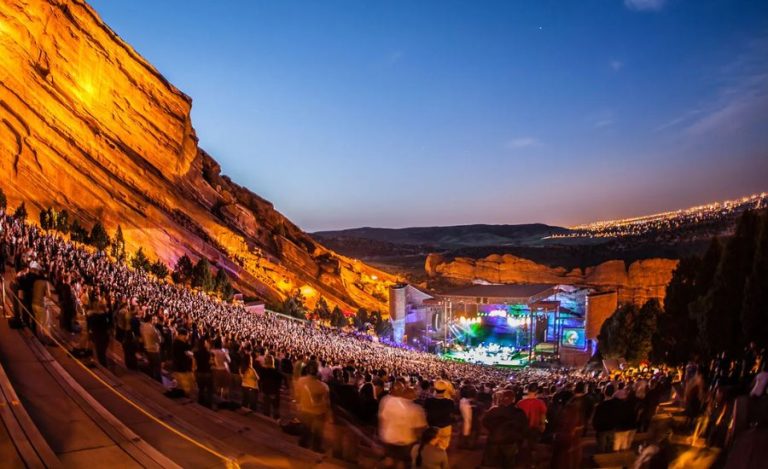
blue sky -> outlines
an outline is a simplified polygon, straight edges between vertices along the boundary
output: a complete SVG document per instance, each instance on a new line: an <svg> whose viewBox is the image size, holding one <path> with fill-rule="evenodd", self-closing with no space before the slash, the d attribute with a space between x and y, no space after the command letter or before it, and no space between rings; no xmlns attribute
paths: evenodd
<svg viewBox="0 0 768 469"><path fill-rule="evenodd" d="M106 22L173 83L193 98L193 122L201 144L234 180L274 203L277 208L307 231L363 226L393 227L485 223L543 222L563 225L656 212L768 190L768 2L743 0L403 1L129 1L95 0L90 2Z"/></svg>

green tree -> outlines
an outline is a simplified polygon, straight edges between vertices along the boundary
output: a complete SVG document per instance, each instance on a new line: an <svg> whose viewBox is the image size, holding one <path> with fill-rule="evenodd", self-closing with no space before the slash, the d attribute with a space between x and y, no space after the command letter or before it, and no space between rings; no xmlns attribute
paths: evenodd
<svg viewBox="0 0 768 469"><path fill-rule="evenodd" d="M229 281L229 278L224 268L219 265L216 274L213 281L214 289L215 291L220 292Z"/></svg>
<svg viewBox="0 0 768 469"><path fill-rule="evenodd" d="M344 327L348 325L348 321L346 317L342 311L337 305L332 309L330 321L331 326L335 327L340 328Z"/></svg>
<svg viewBox="0 0 768 469"><path fill-rule="evenodd" d="M167 266L159 258L149 266L149 271L153 274L159 279L162 280L166 278L169 274L169 270Z"/></svg>
<svg viewBox="0 0 768 469"><path fill-rule="evenodd" d="M742 331L745 343L754 342L762 348L768 345L768 213L763 213L760 219L760 225L759 234L756 245L756 250L751 271L745 282L741 318Z"/></svg>
<svg viewBox="0 0 768 469"><path fill-rule="evenodd" d="M70 238L76 242L85 243L88 237L88 233L85 228L81 226L78 220L74 220L70 227Z"/></svg>
<svg viewBox="0 0 768 469"><path fill-rule="evenodd" d="M88 243L95 247L100 251L105 251L107 247L109 247L111 243L110 237L101 222L96 222L93 227L88 238Z"/></svg>
<svg viewBox="0 0 768 469"><path fill-rule="evenodd" d="M602 355L607 358L626 358L632 342L631 336L635 328L635 319L638 313L638 308L633 304L626 304L619 306L615 312L603 323L598 338L598 346Z"/></svg>
<svg viewBox="0 0 768 469"><path fill-rule="evenodd" d="M724 351L735 357L739 354L743 346L742 328L740 323L744 289L747 277L751 272L756 249L757 234L759 229L759 219L755 213L747 210L739 219L734 236L727 241L710 288L706 295L695 303L694 310L696 314L700 330L700 340L709 359Z"/></svg>
<svg viewBox="0 0 768 469"><path fill-rule="evenodd" d="M114 237L111 242L110 253L112 257L121 263L125 261L126 254L125 249L125 241L122 229L120 225L118 225Z"/></svg>
<svg viewBox="0 0 768 469"><path fill-rule="evenodd" d="M651 358L653 362L680 365L686 363L696 352L698 329L698 325L689 312L689 306L697 297L696 279L701 268L702 260L697 257L689 257L681 259L666 290L663 313L659 319L654 333L652 337L652 347Z"/></svg>
<svg viewBox="0 0 768 469"><path fill-rule="evenodd" d="M353 319L355 328L361 331L365 326L365 324L369 322L369 315L368 311L364 308L359 308L356 313Z"/></svg>
<svg viewBox="0 0 768 469"><path fill-rule="evenodd" d="M393 330L391 322L389 319L382 319L375 325L375 331L377 336L382 339L392 340Z"/></svg>
<svg viewBox="0 0 768 469"><path fill-rule="evenodd" d="M650 299L638 310L633 322L633 330L629 340L629 345L626 354L627 360L636 363L648 359L652 348L652 337L656 330L658 319L662 312L661 305L657 299Z"/></svg>
<svg viewBox="0 0 768 469"><path fill-rule="evenodd" d="M293 294L287 297L282 306L283 313L289 316L301 319L306 319L307 311L304 303L304 299L299 289L297 289Z"/></svg>
<svg viewBox="0 0 768 469"><path fill-rule="evenodd" d="M13 215L16 218L23 221L26 220L28 213L24 202L22 202L16 209Z"/></svg>
<svg viewBox="0 0 768 469"><path fill-rule="evenodd" d="M0 210L5 210L7 207L7 199L5 194L1 187L0 190Z"/></svg>
<svg viewBox="0 0 768 469"><path fill-rule="evenodd" d="M70 229L69 212L65 209L57 213L54 212L54 228L58 231L62 233L68 233Z"/></svg>
<svg viewBox="0 0 768 469"><path fill-rule="evenodd" d="M313 314L318 320L322 321L326 321L330 320L331 315L329 306L327 302L323 296L317 302L314 309Z"/></svg>
<svg viewBox="0 0 768 469"><path fill-rule="evenodd" d="M225 300L230 301L234 294L234 288L232 287L231 280L226 271L223 267L219 266L217 273L214 280L215 289L221 296Z"/></svg>
<svg viewBox="0 0 768 469"><path fill-rule="evenodd" d="M190 282L193 274L194 267L190 258L185 254L178 259L173 271L172 276L174 283L179 284L185 284L188 282Z"/></svg>
<svg viewBox="0 0 768 469"><path fill-rule="evenodd" d="M51 217L50 208L45 210L41 210L39 215L40 227L45 230L50 229L52 224Z"/></svg>
<svg viewBox="0 0 768 469"><path fill-rule="evenodd" d="M220 293L222 298L226 301L231 301L234 296L235 292L235 290L231 283L229 281L221 287Z"/></svg>
<svg viewBox="0 0 768 469"><path fill-rule="evenodd" d="M200 258L194 267L191 279L191 283L192 287L199 288L205 291L210 291L214 290L214 286L213 277L210 264L206 258Z"/></svg>
<svg viewBox="0 0 768 469"><path fill-rule="evenodd" d="M133 256L131 260L131 265L134 269L138 270L142 270L148 273L151 269L151 264L149 260L143 251L143 247L140 247Z"/></svg>

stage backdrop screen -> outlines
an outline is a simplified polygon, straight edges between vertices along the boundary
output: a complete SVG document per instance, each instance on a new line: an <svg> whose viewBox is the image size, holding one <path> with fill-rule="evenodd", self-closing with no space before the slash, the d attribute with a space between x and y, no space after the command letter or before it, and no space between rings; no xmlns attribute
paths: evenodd
<svg viewBox="0 0 768 469"><path fill-rule="evenodd" d="M586 347L586 343L585 328L563 328L562 331L561 342L561 346L570 348L585 349Z"/></svg>

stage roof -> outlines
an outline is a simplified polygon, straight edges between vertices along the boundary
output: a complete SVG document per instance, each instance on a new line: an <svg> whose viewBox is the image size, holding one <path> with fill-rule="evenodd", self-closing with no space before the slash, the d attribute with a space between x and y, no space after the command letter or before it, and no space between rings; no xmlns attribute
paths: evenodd
<svg viewBox="0 0 768 469"><path fill-rule="evenodd" d="M554 288L557 284L505 284L501 285L476 285L440 294L441 297L472 297L495 298L528 298L545 293Z"/></svg>

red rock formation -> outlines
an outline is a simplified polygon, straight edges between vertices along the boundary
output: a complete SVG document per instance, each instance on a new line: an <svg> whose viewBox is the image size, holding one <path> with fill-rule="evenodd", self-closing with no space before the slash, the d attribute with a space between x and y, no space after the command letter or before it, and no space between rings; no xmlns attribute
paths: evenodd
<svg viewBox="0 0 768 469"><path fill-rule="evenodd" d="M425 270L429 276L435 278L440 277L456 283L466 283L479 280L494 283L549 283L572 284L614 289L618 290L620 302L635 302L640 304L651 298L663 300L666 288L679 261L668 259L651 259L635 261L627 268L623 260L606 261L594 267L568 270L562 267L553 268L511 255L492 255L482 259L475 259L460 257L449 261L436 254L429 254L425 264Z"/></svg>
<svg viewBox="0 0 768 469"><path fill-rule="evenodd" d="M88 227L99 218L110 231L121 224L130 250L140 246L172 265L183 252L219 263L236 276L239 287L277 302L296 287L307 293L310 304L320 296L349 309L357 305L386 311L387 286L396 278L356 261L337 255L320 245L274 209L270 203L221 175L219 165L199 148L190 117L191 101L102 22L92 8L80 0L9 0L0 3L0 180L11 205L26 200L32 220L46 207L67 208Z"/></svg>

